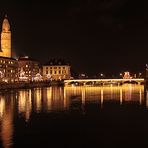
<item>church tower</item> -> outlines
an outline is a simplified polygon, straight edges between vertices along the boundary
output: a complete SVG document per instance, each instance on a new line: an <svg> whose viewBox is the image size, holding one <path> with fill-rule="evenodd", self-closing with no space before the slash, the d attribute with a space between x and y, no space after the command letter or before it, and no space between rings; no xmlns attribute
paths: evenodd
<svg viewBox="0 0 148 148"><path fill-rule="evenodd" d="M7 15L5 15L5 17L3 21L2 27L1 38L1 49L0 56L6 57L10 58L11 56L11 35L10 26L9 22L7 18Z"/></svg>

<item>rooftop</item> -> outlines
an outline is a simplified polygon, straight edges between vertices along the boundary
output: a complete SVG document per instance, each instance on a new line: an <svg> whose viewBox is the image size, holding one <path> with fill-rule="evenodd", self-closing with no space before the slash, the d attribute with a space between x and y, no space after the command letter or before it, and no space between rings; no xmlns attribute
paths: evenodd
<svg viewBox="0 0 148 148"><path fill-rule="evenodd" d="M45 65L52 66L56 66L59 65L57 66L62 65L70 65L70 62L67 61L63 59L51 59L45 64L43 65L47 66Z"/></svg>
<svg viewBox="0 0 148 148"><path fill-rule="evenodd" d="M17 59L10 57L12 58L0 56L0 59L7 59L11 60L15 60Z"/></svg>
<svg viewBox="0 0 148 148"><path fill-rule="evenodd" d="M22 56L24 57L20 57L19 56L18 61L22 60L23 61L34 61L38 62L38 61L34 59L27 56Z"/></svg>

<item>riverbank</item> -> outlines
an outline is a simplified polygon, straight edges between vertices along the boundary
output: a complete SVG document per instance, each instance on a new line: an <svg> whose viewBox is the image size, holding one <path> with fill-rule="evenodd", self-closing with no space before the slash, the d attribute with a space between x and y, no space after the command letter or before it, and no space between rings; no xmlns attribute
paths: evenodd
<svg viewBox="0 0 148 148"><path fill-rule="evenodd" d="M63 86L64 84L64 82L62 81L48 81L34 82L30 81L32 82L23 82L9 83L0 83L0 90L11 89L24 89L28 88L43 87L58 86Z"/></svg>

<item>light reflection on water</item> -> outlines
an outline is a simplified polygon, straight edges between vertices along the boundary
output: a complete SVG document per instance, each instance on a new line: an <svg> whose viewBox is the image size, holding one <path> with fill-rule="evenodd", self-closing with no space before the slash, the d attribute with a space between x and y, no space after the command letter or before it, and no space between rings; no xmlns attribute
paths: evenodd
<svg viewBox="0 0 148 148"><path fill-rule="evenodd" d="M70 110L72 106L72 104L76 102L79 103L85 107L86 102L88 104L92 102L94 102L98 104L98 109L104 107L106 101L107 102L115 101L121 105L125 103L132 103L134 102L140 105L145 104L146 107L148 107L148 93L146 90L146 101L145 103L144 94L144 86L142 85L133 85L129 84L127 85L120 86L116 86L92 87L83 87L85 86L77 87L56 87L40 88L21 90L16 90L6 93L1 93L0 96L0 140L4 148L7 148L12 146L13 142L13 133L15 132L13 122L14 124L14 117L23 117L26 122L31 118L31 114L36 114L41 112L46 113L61 111L66 110Z"/></svg>

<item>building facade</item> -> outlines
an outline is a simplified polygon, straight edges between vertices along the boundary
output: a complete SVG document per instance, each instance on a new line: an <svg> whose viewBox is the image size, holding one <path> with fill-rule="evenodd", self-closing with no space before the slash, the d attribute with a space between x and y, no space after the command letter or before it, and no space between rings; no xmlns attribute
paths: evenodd
<svg viewBox="0 0 148 148"><path fill-rule="evenodd" d="M18 64L16 60L12 58L0 57L0 81L9 82L13 82L18 81Z"/></svg>
<svg viewBox="0 0 148 148"><path fill-rule="evenodd" d="M71 68L69 64L70 63L68 63L63 60L50 60L48 63L43 66L43 75L44 79L48 80L49 79L58 80L69 79L71 78L71 74L70 69Z"/></svg>
<svg viewBox="0 0 148 148"><path fill-rule="evenodd" d="M40 71L39 62L35 60L30 58L27 56L25 57L20 57L18 60L18 69L19 77L19 81L33 81L35 79L38 74L39 76Z"/></svg>

